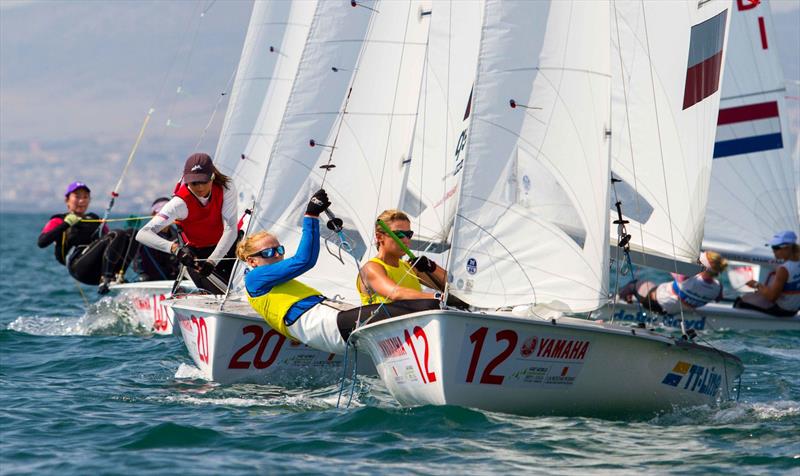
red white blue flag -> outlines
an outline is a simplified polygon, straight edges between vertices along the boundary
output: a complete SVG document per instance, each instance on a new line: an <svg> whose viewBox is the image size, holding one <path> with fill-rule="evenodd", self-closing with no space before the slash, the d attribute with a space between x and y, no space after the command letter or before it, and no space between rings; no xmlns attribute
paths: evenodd
<svg viewBox="0 0 800 476"><path fill-rule="evenodd" d="M683 106L685 110L716 92L719 88L727 10L691 28L691 32Z"/></svg>
<svg viewBox="0 0 800 476"><path fill-rule="evenodd" d="M722 109L719 111L717 132L713 158L718 158L783 148L779 109L777 100Z"/></svg>

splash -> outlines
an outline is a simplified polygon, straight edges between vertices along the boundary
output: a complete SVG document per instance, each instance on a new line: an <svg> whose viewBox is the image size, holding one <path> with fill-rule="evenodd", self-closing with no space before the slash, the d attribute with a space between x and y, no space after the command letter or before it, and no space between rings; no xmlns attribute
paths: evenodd
<svg viewBox="0 0 800 476"><path fill-rule="evenodd" d="M82 316L77 317L71 316L58 317L36 316L20 316L8 325L8 329L32 335L49 336L80 336L99 335L103 336L120 335L149 335L150 331L139 322L131 308L127 299L116 297L105 297L90 305Z"/></svg>

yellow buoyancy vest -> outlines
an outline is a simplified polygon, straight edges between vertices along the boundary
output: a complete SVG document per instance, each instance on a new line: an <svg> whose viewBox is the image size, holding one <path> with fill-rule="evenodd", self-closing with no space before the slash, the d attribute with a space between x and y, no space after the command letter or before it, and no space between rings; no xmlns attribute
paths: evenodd
<svg viewBox="0 0 800 476"><path fill-rule="evenodd" d="M261 296L254 298L247 294L248 300L250 304L265 320L271 327L286 337L293 338L289 333L284 318L291 307L296 303L310 296L318 296L323 294L316 290L294 279L275 286L267 293Z"/></svg>
<svg viewBox="0 0 800 476"><path fill-rule="evenodd" d="M418 277L409 264L403 260L399 260L399 266L393 267L378 258L373 258L368 261L374 262L382 266L386 272L389 278L400 286L418 291L422 290ZM368 304L391 303L392 300L384 296L374 293L371 295L367 293L357 278L357 286L361 299L362 304L366 305Z"/></svg>

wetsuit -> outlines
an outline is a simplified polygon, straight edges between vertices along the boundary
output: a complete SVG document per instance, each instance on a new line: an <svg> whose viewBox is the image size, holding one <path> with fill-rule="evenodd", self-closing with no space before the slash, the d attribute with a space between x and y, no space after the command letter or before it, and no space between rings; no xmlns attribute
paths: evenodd
<svg viewBox="0 0 800 476"><path fill-rule="evenodd" d="M99 222L81 221L71 226L63 220L67 213L53 215L44 227L38 239L38 247L43 248L55 243L54 251L56 260L67 267L70 274L81 283L99 285L102 275L111 279L120 271L124 272L130 262L130 257L126 256L131 233L126 230L109 230L104 224L102 237L98 236ZM82 219L87 220L100 220L95 213L88 213Z"/></svg>
<svg viewBox="0 0 800 476"><path fill-rule="evenodd" d="M146 246L140 245L133 263L133 269L139 274L139 281L166 280L172 280L176 279L179 269L179 264L176 256ZM157 234L168 241L173 241L177 239L178 234L174 227L172 226Z"/></svg>

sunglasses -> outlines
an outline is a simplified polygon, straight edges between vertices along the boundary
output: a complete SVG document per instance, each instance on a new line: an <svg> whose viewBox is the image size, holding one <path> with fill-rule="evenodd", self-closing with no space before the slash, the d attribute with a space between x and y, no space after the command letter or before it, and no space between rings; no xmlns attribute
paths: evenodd
<svg viewBox="0 0 800 476"><path fill-rule="evenodd" d="M266 248L249 256L254 257L259 256L263 258L271 258L277 255L283 256L285 253L285 249L283 245L279 245L275 247Z"/></svg>
<svg viewBox="0 0 800 476"><path fill-rule="evenodd" d="M414 236L414 232L410 230L392 230L392 231L397 237L399 239L407 238L410 239Z"/></svg>
<svg viewBox="0 0 800 476"><path fill-rule="evenodd" d="M784 244L783 245L771 246L771 249L774 251L776 251L780 249L786 248L791 245Z"/></svg>

